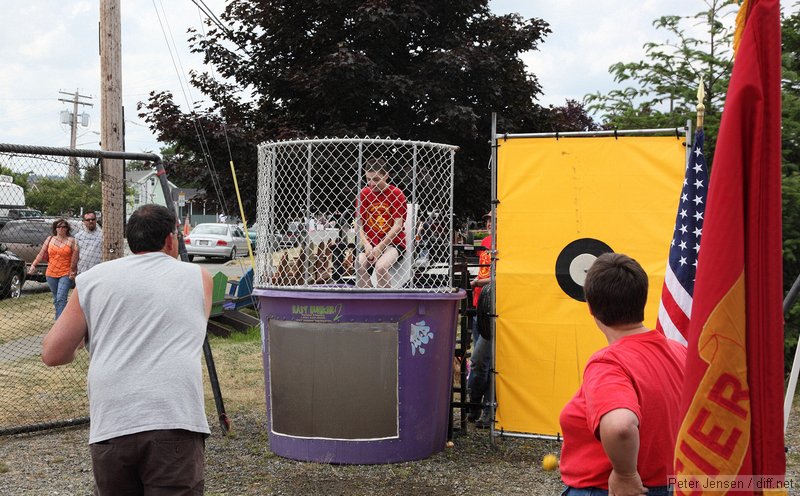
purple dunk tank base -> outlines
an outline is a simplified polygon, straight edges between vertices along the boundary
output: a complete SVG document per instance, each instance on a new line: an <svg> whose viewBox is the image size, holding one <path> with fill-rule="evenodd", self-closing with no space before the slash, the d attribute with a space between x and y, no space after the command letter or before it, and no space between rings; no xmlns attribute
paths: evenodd
<svg viewBox="0 0 800 496"><path fill-rule="evenodd" d="M254 294L259 296L270 448L277 455L296 460L340 464L383 464L422 459L445 449L451 396L452 363L458 302L466 296L463 290L451 293L392 293L337 291L314 292L291 290L255 289Z"/></svg>

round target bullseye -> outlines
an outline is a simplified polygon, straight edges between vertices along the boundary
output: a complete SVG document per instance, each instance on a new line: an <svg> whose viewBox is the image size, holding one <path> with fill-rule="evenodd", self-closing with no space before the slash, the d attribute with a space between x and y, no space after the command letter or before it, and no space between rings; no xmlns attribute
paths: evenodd
<svg viewBox="0 0 800 496"><path fill-rule="evenodd" d="M613 249L603 242L593 238L583 238L571 242L563 248L556 260L555 273L557 281L561 289L570 297L581 302L585 301L583 286L587 271L597 257L603 253L613 252Z"/></svg>

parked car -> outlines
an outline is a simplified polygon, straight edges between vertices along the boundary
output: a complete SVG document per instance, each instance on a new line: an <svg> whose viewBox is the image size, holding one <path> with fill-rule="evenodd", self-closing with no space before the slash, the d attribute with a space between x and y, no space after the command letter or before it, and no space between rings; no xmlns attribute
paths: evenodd
<svg viewBox="0 0 800 496"><path fill-rule="evenodd" d="M257 243L257 237L258 223L254 223L251 225L247 226L247 234L250 240L250 241L254 254L256 249Z"/></svg>
<svg viewBox="0 0 800 496"><path fill-rule="evenodd" d="M195 256L202 256L208 258L221 258L229 260L234 258L240 253L247 253L247 247L244 233L241 228L233 224L211 223L203 223L197 225L184 240L189 260L193 260Z"/></svg>
<svg viewBox="0 0 800 496"><path fill-rule="evenodd" d="M263 239L258 235L259 225L257 222L249 226L248 227L248 234L251 241L253 252L255 255L257 245L262 246L262 249L267 250L271 249L271 250L275 251L282 248L282 242L283 236L276 233L267 233L266 239Z"/></svg>
<svg viewBox="0 0 800 496"><path fill-rule="evenodd" d="M18 298L21 294L21 290L25 280L26 266L25 262L8 249L4 243L0 243L0 298L10 297L11 298Z"/></svg>
<svg viewBox="0 0 800 496"><path fill-rule="evenodd" d="M57 218L34 218L15 220L6 223L0 231L0 243L4 243L10 251L23 260L27 266L31 264L39 252L44 242L52 233L52 224ZM36 273L26 278L40 282L45 282L46 263L39 263L36 269ZM78 229L82 229L80 220L74 219L69 219L72 234L76 233Z"/></svg>
<svg viewBox="0 0 800 496"><path fill-rule="evenodd" d="M36 209L30 209L27 208L23 209L8 209L8 217L13 220L23 219L30 218L39 218L43 217L42 212Z"/></svg>

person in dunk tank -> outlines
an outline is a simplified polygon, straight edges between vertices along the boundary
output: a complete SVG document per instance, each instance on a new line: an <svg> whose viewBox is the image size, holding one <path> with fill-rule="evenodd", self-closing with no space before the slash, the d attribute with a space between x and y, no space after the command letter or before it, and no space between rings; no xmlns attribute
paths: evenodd
<svg viewBox="0 0 800 496"><path fill-rule="evenodd" d="M391 282L390 269L405 249L405 234L403 230L407 211L406 197L399 188L389 183L389 177L385 159L374 158L365 161L365 176L366 184L359 194L356 207L359 240L363 251L359 253L356 271L357 287L365 288L372 286L370 271L375 271L376 288L388 288Z"/></svg>

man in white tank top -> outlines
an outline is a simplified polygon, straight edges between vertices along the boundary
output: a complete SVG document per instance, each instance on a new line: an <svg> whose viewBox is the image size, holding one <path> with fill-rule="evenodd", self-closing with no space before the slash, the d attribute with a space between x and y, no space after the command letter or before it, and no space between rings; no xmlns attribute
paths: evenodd
<svg viewBox="0 0 800 496"><path fill-rule="evenodd" d="M178 261L177 220L171 211L160 205L144 205L131 214L126 234L133 255L101 264L77 277L76 288L62 314L43 341L42 359L49 367L69 363L84 339L89 352L88 390L91 420L89 438L95 481L95 494L144 494L166 490L171 494L202 494L204 486L204 439L210 433L204 409L201 355L211 303L212 279L202 267Z"/></svg>

